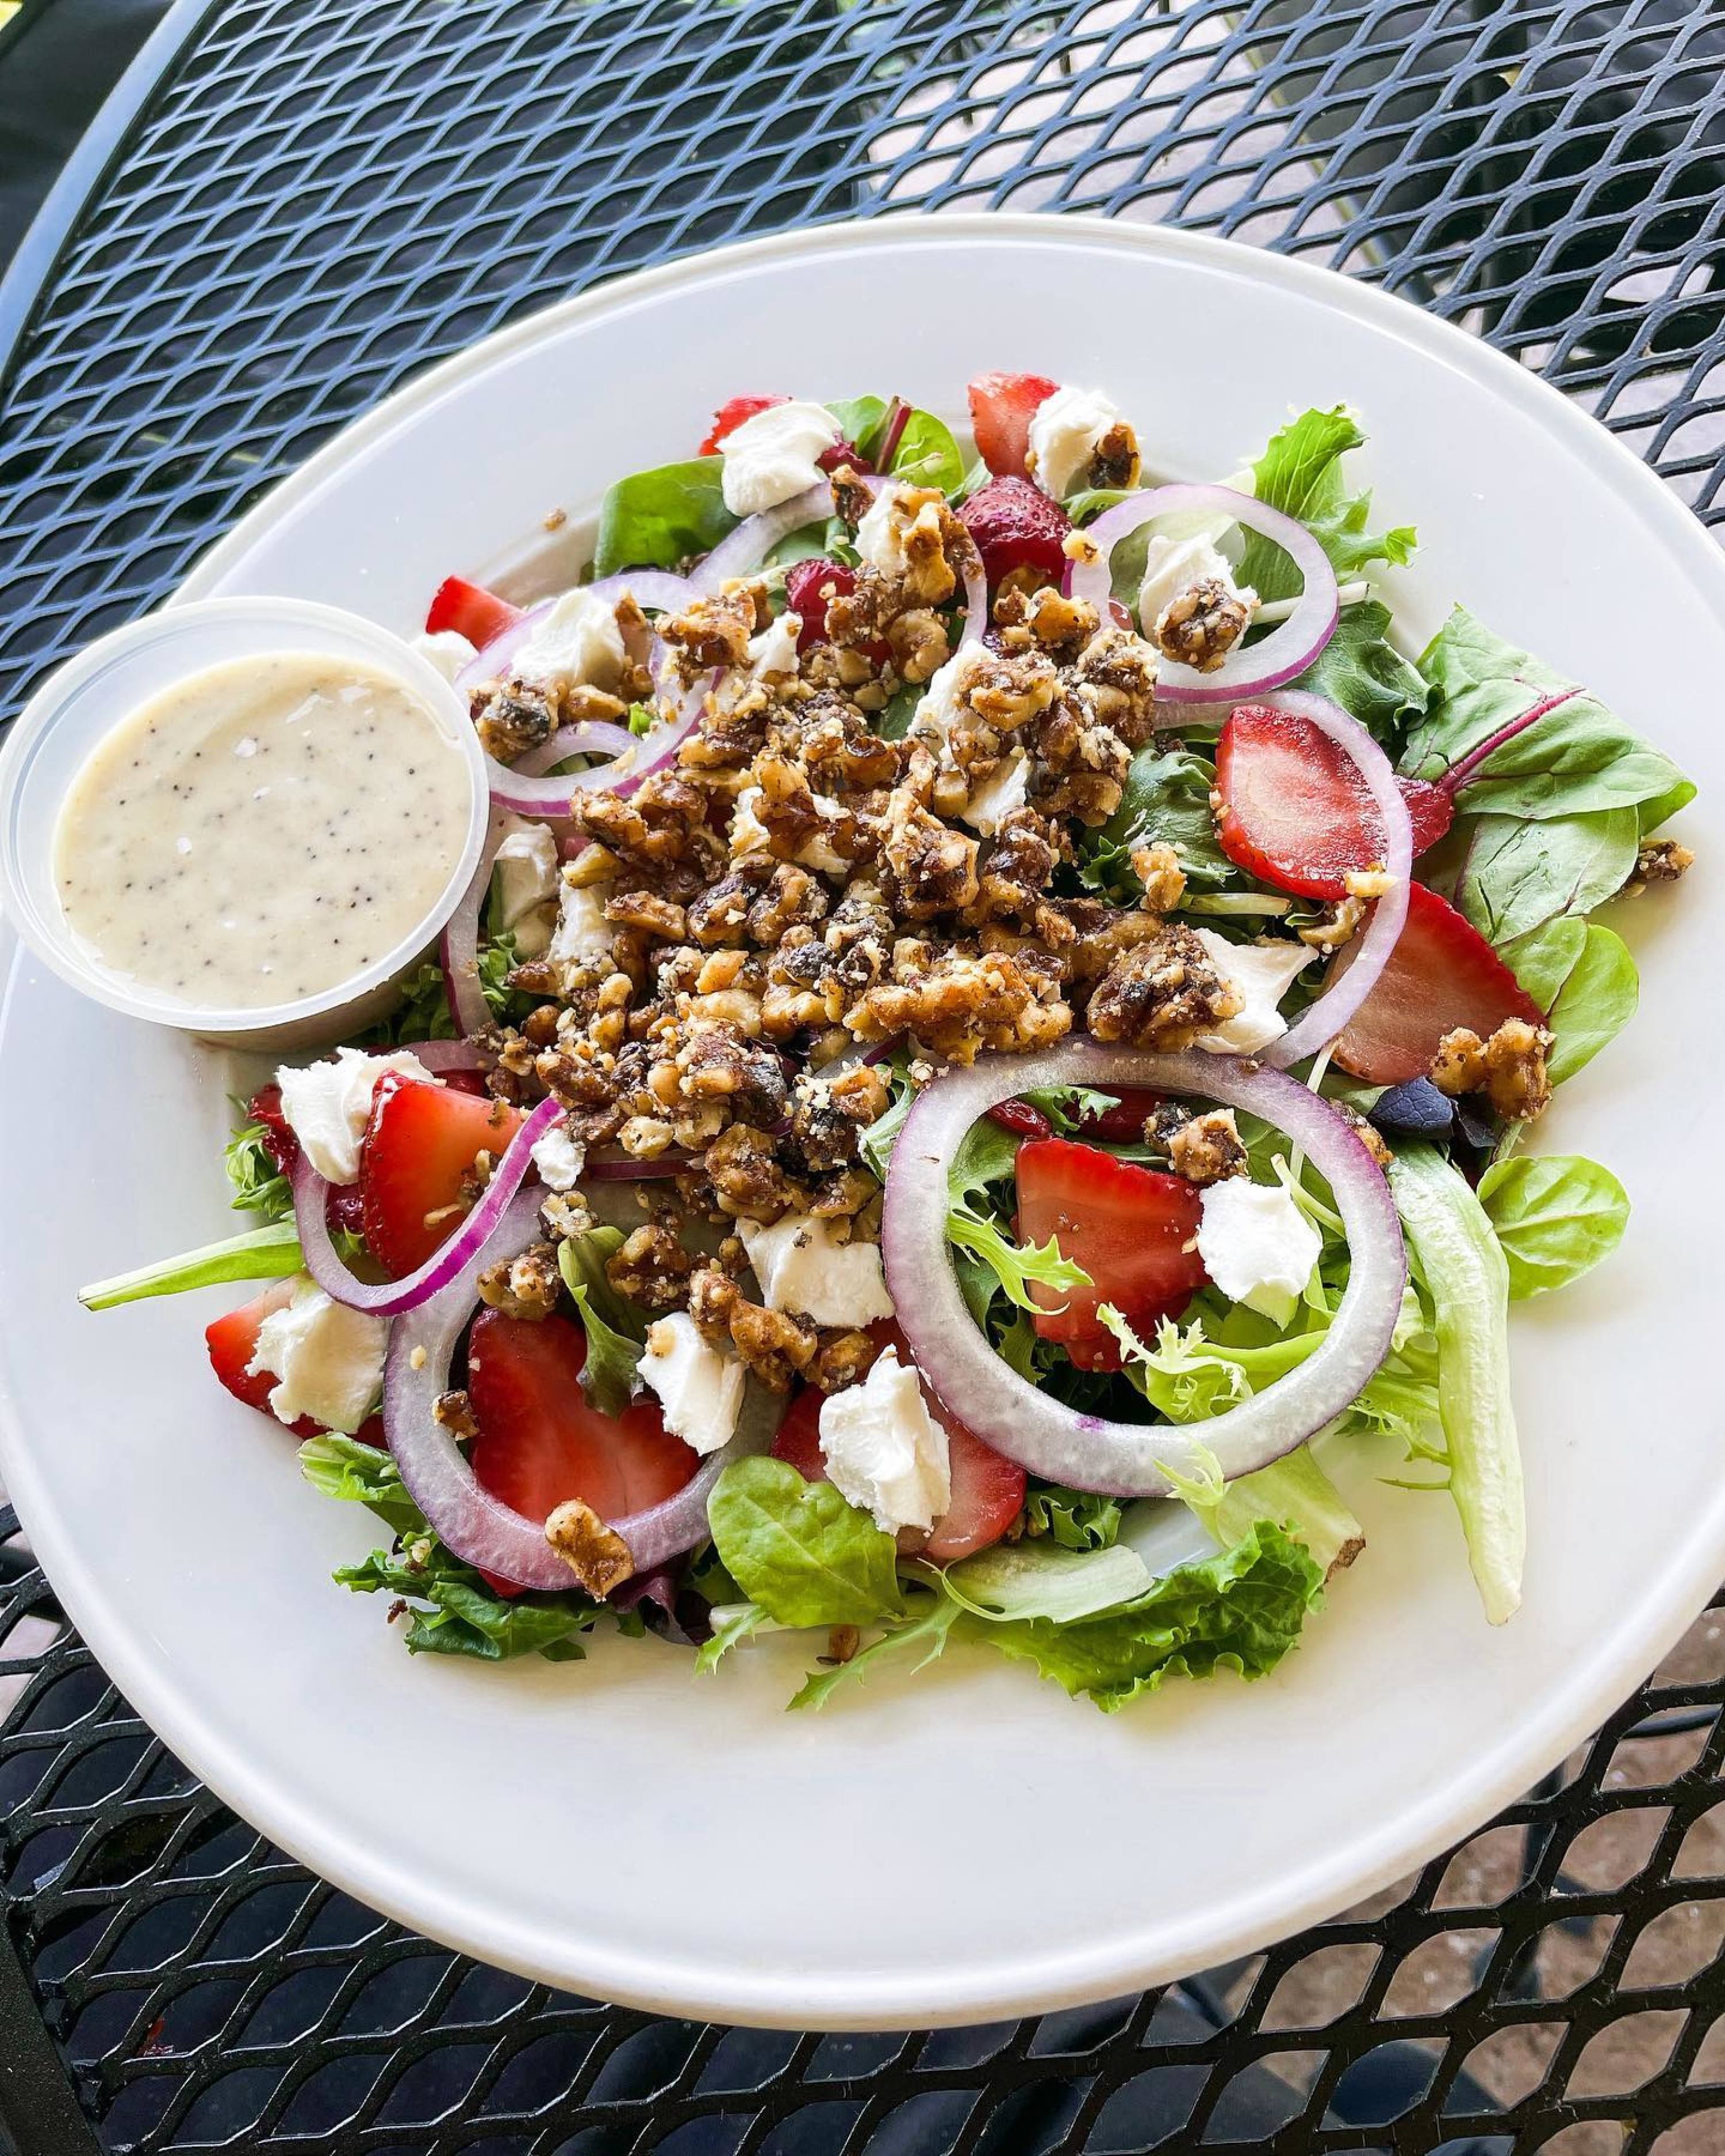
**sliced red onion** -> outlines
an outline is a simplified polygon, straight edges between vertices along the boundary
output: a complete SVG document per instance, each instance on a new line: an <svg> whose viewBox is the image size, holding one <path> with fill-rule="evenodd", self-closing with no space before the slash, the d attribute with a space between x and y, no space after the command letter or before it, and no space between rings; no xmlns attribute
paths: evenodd
<svg viewBox="0 0 1725 2156"><path fill-rule="evenodd" d="M358 1280L337 1254L326 1224L326 1205L331 1186L300 1152L291 1174L296 1223L306 1270L331 1300L373 1316L391 1317L420 1306L460 1273L491 1237L531 1167L531 1147L564 1114L561 1103L549 1097L534 1108L506 1146L480 1200L443 1245L418 1270L398 1281L372 1284Z"/></svg>
<svg viewBox="0 0 1725 2156"><path fill-rule="evenodd" d="M1254 701L1284 711L1315 726L1352 758L1378 812L1384 834L1384 867L1391 880L1389 890L1373 901L1366 926L1349 947L1344 959L1332 963L1324 989L1291 1029L1262 1050L1259 1060L1283 1070L1315 1054L1339 1036L1378 980L1401 933L1407 916L1413 856L1412 831L1406 803L1385 753L1363 726L1322 697L1286 690Z"/></svg>
<svg viewBox="0 0 1725 2156"><path fill-rule="evenodd" d="M439 937L439 962L446 997L453 1019L464 1034L471 1035L491 1024L491 1012L480 984L477 958L480 921L497 852L507 829L507 814L494 802L486 834L473 876Z"/></svg>
<svg viewBox="0 0 1725 2156"><path fill-rule="evenodd" d="M644 611L674 612L685 608L696 594L695 587L689 579L670 572L645 568L623 572L599 580L587 588L593 595L615 602L630 595Z"/></svg>
<svg viewBox="0 0 1725 2156"><path fill-rule="evenodd" d="M1229 1481L1266 1466L1312 1435L1349 1406L1388 1354L1406 1278L1400 1224L1384 1178L1358 1137L1327 1102L1285 1074L1198 1050L1167 1056L1077 1040L1035 1055L993 1055L945 1072L916 1099L894 1147L886 1187L882 1245L887 1285L916 1364L944 1404L985 1442L1035 1474L1070 1486L1131 1497L1173 1494L1173 1471L1193 1475L1202 1448L1214 1455ZM1116 1092L1126 1086L1216 1101L1258 1116L1290 1137L1331 1184L1350 1248L1351 1276L1323 1342L1304 1363L1264 1390L1196 1424L1148 1427L1081 1414L1035 1389L997 1356L967 1311L946 1240L949 1168L968 1132L992 1106L1028 1091L1077 1084Z"/></svg>
<svg viewBox="0 0 1725 2156"><path fill-rule="evenodd" d="M716 593L725 583L749 575L761 566L768 553L785 536L834 513L831 483L824 480L778 506L744 519L698 564L691 581L696 593Z"/></svg>
<svg viewBox="0 0 1725 2156"><path fill-rule="evenodd" d="M384 1377L384 1418L388 1446L408 1492L440 1539L461 1559L527 1589L567 1592L577 1584L570 1568L546 1541L543 1522L529 1519L483 1489L450 1431L434 1417L434 1403L449 1388L451 1358L474 1309L476 1277L482 1266L517 1255L540 1237L537 1191L521 1190L511 1200L490 1241L438 1295L393 1327ZM768 1449L783 1416L784 1399L752 1378L746 1389L738 1428L729 1445L706 1458L685 1487L656 1506L608 1522L629 1547L636 1574L652 1570L709 1539L706 1500L729 1461Z"/></svg>
<svg viewBox="0 0 1725 2156"><path fill-rule="evenodd" d="M593 766L576 773L531 778L488 757L485 760L488 785L494 806L516 814L552 822L567 821L574 795L584 792L611 789L619 784L619 759ZM640 745L630 737L632 749Z"/></svg>
<svg viewBox="0 0 1725 2156"><path fill-rule="evenodd" d="M639 739L624 725L602 721L587 721L559 728L544 742L524 752L509 769L514 776L537 777L577 754L615 757L634 751Z"/></svg>
<svg viewBox="0 0 1725 2156"><path fill-rule="evenodd" d="M1194 512L1224 515L1271 542L1291 557L1305 583L1295 609L1267 637L1244 649L1237 644L1218 669L1207 674L1164 660L1158 674L1157 699L1168 703L1208 704L1254 697L1295 678L1312 663L1335 631L1338 616L1337 586L1333 569L1321 545L1301 524L1250 496L1221 485L1177 484L1152 489L1130 496L1084 527L1083 536L1099 549L1095 559L1076 564L1070 579L1070 593L1106 612L1111 597L1111 556L1116 544L1143 525L1166 516Z"/></svg>
<svg viewBox="0 0 1725 2156"><path fill-rule="evenodd" d="M649 778L673 762L682 743L700 719L708 694L717 688L721 670L715 670L685 692L679 707L671 717L662 721L636 743L637 757L626 773L614 780L611 789L622 798L628 798Z"/></svg>

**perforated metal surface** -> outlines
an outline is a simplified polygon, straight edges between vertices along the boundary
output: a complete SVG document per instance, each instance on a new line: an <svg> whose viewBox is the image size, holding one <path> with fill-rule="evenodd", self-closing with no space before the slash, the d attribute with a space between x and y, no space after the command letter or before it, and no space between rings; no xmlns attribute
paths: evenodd
<svg viewBox="0 0 1725 2156"><path fill-rule="evenodd" d="M997 1L225 0L187 35L26 310L0 386L0 710L88 635L159 598L252 497L411 372L516 316L619 270L792 223L911 208L1085 208L1218 229L1374 277L1482 332L1582 398L1711 521L1723 516L1725 13L1666 0L1609 5L999 5ZM1705 1620L1659 1686L1625 1707L1563 1776L1395 1900L1165 1994L1016 2026L917 2038L782 2038L659 2023L547 1994L403 1936L264 1847L166 1756L105 1685L14 1543L1 1606L0 1906L87 2117L106 2148L367 2150L371 2156L590 2156L636 2148L796 2155L1169 2148L1717 2156L1725 2145L1724 2043L1708 2035L1724 2005L1724 1622ZM50 2111L54 2065L0 1989L0 2112L26 2110L31 2153L96 2141Z"/></svg>

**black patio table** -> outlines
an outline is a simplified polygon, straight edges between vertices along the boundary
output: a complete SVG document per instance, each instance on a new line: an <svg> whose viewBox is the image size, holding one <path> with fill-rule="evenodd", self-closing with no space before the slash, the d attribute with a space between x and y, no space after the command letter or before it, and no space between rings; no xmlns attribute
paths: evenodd
<svg viewBox="0 0 1725 2156"><path fill-rule="evenodd" d="M1095 211L1221 232L1375 279L1486 336L1594 410L1710 522L1725 516L1725 11L1670 0L1558 5L1498 0L178 0L90 135L0 295L0 713L88 637L152 605L256 495L415 369L533 308L624 270L801 223L962 206ZM1011 2025L910 2036L774 2035L660 2020L551 1993L418 1939L313 1878L235 1819L151 1738L65 1625L9 1513L0 1518L0 2132L28 2156L229 2148L394 2156L899 2155L1146 2148L1716 2156L1725 2150L1725 1601L1566 1767L1483 1833L1372 1904L1260 1955L1150 1994Z"/></svg>

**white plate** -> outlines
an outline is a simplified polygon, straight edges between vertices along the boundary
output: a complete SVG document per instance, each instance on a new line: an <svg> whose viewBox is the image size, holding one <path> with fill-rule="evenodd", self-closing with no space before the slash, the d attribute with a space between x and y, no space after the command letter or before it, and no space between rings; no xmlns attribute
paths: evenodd
<svg viewBox="0 0 1725 2156"><path fill-rule="evenodd" d="M800 1661L787 1642L764 1642L706 1681L661 1644L605 1641L586 1665L479 1667L406 1658L379 1605L329 1585L328 1568L371 1545L367 1519L303 1486L289 1444L213 1389L198 1336L228 1291L86 1317L77 1284L223 1232L224 1070L177 1040L108 1016L20 960L0 1014L1 1469L70 1616L127 1696L200 1776L276 1841L369 1903L468 1952L588 1994L722 2020L860 2027L988 2019L1125 1991L1259 1946L1384 1885L1521 1794L1645 1675L1725 1573L1725 1486L1705 1344L1715 1336L1722 1152L1703 1120L1724 1047L1712 877L1724 847L1725 761L1710 685L1725 678L1725 568L1691 516L1597 427L1515 366L1389 297L1296 263L1190 236L1080 220L952 218L840 228L742 247L633 279L545 314L437 369L354 428L250 515L193 580L197 591L283 591L355 607L408 631L441 576L504 557L549 509L588 510L614 474L680 454L736 391L900 392L959 417L965 379L998 365L1106 385L1137 422L1158 465L1194 478L1229 470L1293 408L1348 399L1367 414L1382 511L1421 530L1404 619L1424 633L1455 598L1605 696L1681 760L1704 788L1686 824L1702 864L1680 895L1621 909L1645 969L1641 1021L1563 1094L1541 1142L1609 1160L1636 1204L1621 1254L1578 1290L1517 1313L1515 1346L1532 1528L1525 1610L1502 1632L1482 1621L1448 1506L1354 1479L1370 1545L1300 1650L1271 1681L1179 1689L1112 1718L977 1651L954 1655L915 1681L882 1678L818 1717L781 1712Z"/></svg>

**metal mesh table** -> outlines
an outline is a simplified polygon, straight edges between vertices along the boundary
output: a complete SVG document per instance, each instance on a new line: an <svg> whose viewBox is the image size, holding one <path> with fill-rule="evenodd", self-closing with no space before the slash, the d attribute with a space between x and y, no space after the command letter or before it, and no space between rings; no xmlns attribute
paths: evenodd
<svg viewBox="0 0 1725 2156"><path fill-rule="evenodd" d="M1096 210L1218 230L1373 277L1481 332L1585 403L1711 521L1725 516L1725 11L1673 0L1557 5L1500 0L182 0L124 85L0 294L0 711L88 636L155 603L254 495L411 372L536 305L626 268L795 223L950 206ZM1373 1904L1247 1962L1147 1996L1021 2024L919 2036L778 2036L655 2020L548 1993L408 1936L311 1877L236 1820L151 1738L67 1629L8 1515L0 1516L0 2121L24 2151L290 2149L405 2156L595 2156L649 2147L688 2156L911 2156L1163 2148L1715 2156L1725 2148L1725 1605L1564 1769L1478 1837Z"/></svg>

